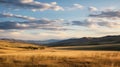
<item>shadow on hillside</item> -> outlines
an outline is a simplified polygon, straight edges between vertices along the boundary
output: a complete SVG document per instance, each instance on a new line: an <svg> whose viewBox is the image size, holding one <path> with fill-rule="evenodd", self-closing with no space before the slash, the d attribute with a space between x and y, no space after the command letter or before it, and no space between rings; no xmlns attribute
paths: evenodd
<svg viewBox="0 0 120 67"><path fill-rule="evenodd" d="M87 50L100 51L120 51L120 45L114 45L110 46L98 46L86 47L79 47L81 46L77 47L71 47L73 46L69 47L57 48L55 49L68 50Z"/></svg>

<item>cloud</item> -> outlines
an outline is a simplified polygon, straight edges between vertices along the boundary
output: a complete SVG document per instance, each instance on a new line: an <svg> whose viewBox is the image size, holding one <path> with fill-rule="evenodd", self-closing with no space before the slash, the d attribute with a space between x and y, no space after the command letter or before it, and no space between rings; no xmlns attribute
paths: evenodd
<svg viewBox="0 0 120 67"><path fill-rule="evenodd" d="M91 23L86 22L78 21L72 21L72 25L81 26L87 26Z"/></svg>
<svg viewBox="0 0 120 67"><path fill-rule="evenodd" d="M1 21L0 24L0 29L3 30L19 29L37 29L52 30L71 30L67 28L63 28L67 25L64 19L56 19L52 20L45 18L38 19L33 17L18 15L17 15L9 13L0 13L0 18L4 18L8 17L12 18L10 17L15 18L25 19L27 21Z"/></svg>
<svg viewBox="0 0 120 67"><path fill-rule="evenodd" d="M24 30L26 31L19 30L15 30L17 31L8 31L0 32L0 38L6 38L17 39L30 40L34 40L32 39L37 40L41 40L54 39L62 39L69 38L73 35L71 34L67 35L69 34L63 31L58 31L44 32L40 32L40 30L35 31L33 32L37 34L27 33L26 32L28 31Z"/></svg>
<svg viewBox="0 0 120 67"><path fill-rule="evenodd" d="M95 21L93 22L95 23L99 26L103 26L111 28L120 28L120 19L119 21L120 17L120 11L118 10L111 10L107 11L101 11L100 13L96 14L90 14L89 17L93 18L91 20ZM91 23L93 23L92 21Z"/></svg>
<svg viewBox="0 0 120 67"><path fill-rule="evenodd" d="M119 21L120 17L120 11L111 10L109 11L102 11L98 13L90 14L88 18L83 21L72 21L72 25L81 26L92 28L99 28L104 27L112 29L110 28L116 28L114 29L120 28L120 19Z"/></svg>
<svg viewBox="0 0 120 67"><path fill-rule="evenodd" d="M80 27L78 28L83 27L85 28L83 29L87 29L83 31L85 32L87 31L91 33L93 34L91 35L95 34L97 36L112 35L115 35L120 34L120 22L116 22L116 20L111 21L113 20L106 18L108 19L102 18L88 18L83 21L72 21L72 25L75 26Z"/></svg>
<svg viewBox="0 0 120 67"><path fill-rule="evenodd" d="M100 14L91 14L88 16L93 17L104 17L111 18L116 17L120 18L120 11L119 10L115 11L113 10L109 10L111 11L101 11Z"/></svg>
<svg viewBox="0 0 120 67"><path fill-rule="evenodd" d="M91 6L92 7L88 7L88 10L92 12L97 11L99 10L95 7Z"/></svg>
<svg viewBox="0 0 120 67"><path fill-rule="evenodd" d="M72 21L72 25L81 26L92 28L106 27L111 28L120 28L120 23L115 21L116 20L112 21L107 19L99 18L87 18L86 20L82 21Z"/></svg>
<svg viewBox="0 0 120 67"><path fill-rule="evenodd" d="M42 3L38 1L30 0L0 0L0 3L6 5L6 7L9 7L10 6L20 8L31 9L33 11L38 11L51 10L59 11L60 10L65 10L60 6L58 6L56 2L46 3ZM8 6L8 5L9 5L9 6Z"/></svg>
<svg viewBox="0 0 120 67"><path fill-rule="evenodd" d="M80 9L80 10L84 8L85 7L80 4L74 4L70 7L66 7L66 10L75 10Z"/></svg>
<svg viewBox="0 0 120 67"><path fill-rule="evenodd" d="M30 21L25 21L21 22L17 21L6 21L0 22L0 28L1 30L5 30L18 29L19 30L20 29L24 30L22 29L37 29L50 30L71 30L69 29L64 27L65 25L64 24L64 20L62 19L51 20L43 18L43 19L36 20Z"/></svg>
<svg viewBox="0 0 120 67"><path fill-rule="evenodd" d="M19 18L27 20L32 20L30 21L34 20L38 20L36 18L32 17L25 16L12 14L10 13L0 13L0 18L11 17L15 18Z"/></svg>
<svg viewBox="0 0 120 67"><path fill-rule="evenodd" d="M74 9L75 8L82 9L84 7L82 5L78 4L73 4Z"/></svg>

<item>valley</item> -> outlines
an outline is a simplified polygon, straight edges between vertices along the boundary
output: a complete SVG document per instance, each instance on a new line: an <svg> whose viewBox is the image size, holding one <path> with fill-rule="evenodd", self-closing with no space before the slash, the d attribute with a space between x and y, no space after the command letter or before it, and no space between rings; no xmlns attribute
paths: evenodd
<svg viewBox="0 0 120 67"><path fill-rule="evenodd" d="M0 67L119 67L120 65L120 52L118 51L104 51L98 50L100 51L92 50L76 50L75 48L80 48L80 49L84 47L84 48L89 47L93 47L93 46L74 46L58 47L45 47L32 44L30 44L18 42L5 41L1 40L3 41L0 41ZM118 46L119 46L119 44L115 45ZM74 48L74 49L71 50L71 48ZM104 45L100 45L98 46L102 46ZM112 46L114 45L110 45L108 46ZM68 50L69 48L70 50ZM63 49L64 48L66 49Z"/></svg>

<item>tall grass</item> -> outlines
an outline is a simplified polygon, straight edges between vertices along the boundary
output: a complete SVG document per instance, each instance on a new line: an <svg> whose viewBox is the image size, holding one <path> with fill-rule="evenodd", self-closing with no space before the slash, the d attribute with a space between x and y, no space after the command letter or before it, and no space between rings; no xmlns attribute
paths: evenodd
<svg viewBox="0 0 120 67"><path fill-rule="evenodd" d="M54 51L50 51L43 53L37 53L39 51L36 51L36 53L23 53L17 54L18 53L14 54L16 53L12 54L4 54L0 55L0 67L10 67L8 66L13 67L119 67L120 65L120 53L118 52L100 52L92 51L93 52L86 51L88 52L84 51L67 51L69 52L65 51L64 52L62 51L58 51L52 52ZM62 52L65 53L69 53L67 54L62 54Z"/></svg>

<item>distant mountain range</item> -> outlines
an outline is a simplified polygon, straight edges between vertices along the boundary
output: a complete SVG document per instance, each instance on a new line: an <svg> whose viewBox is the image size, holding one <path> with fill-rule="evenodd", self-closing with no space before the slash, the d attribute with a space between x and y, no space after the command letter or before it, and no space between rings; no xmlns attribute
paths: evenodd
<svg viewBox="0 0 120 67"><path fill-rule="evenodd" d="M46 44L57 42L62 40L53 39L47 40L40 41L42 40L25 40L13 39L9 39L4 38L0 39L1 40L6 40L14 42L22 42L35 44L41 45Z"/></svg>
<svg viewBox="0 0 120 67"><path fill-rule="evenodd" d="M40 45L53 46L76 46L89 45L96 45L107 44L111 44L120 43L120 35L115 35L117 36L110 36L98 37L94 38L96 37L90 37L76 38L69 39L63 40L52 39L48 40L40 41L42 40L24 40L10 39L0 39L3 40L9 40L15 42L22 42L35 44Z"/></svg>
<svg viewBox="0 0 120 67"><path fill-rule="evenodd" d="M57 40L53 39L49 39L51 40L46 40L42 41L38 40L26 40L25 42L37 44L47 44L57 42L62 41L60 40L59 40L55 39Z"/></svg>
<svg viewBox="0 0 120 67"><path fill-rule="evenodd" d="M54 40L54 39L42 41L38 40L25 40L9 39L1 39L0 42L1 46L0 44L0 49L8 48L8 47L10 48L14 48L12 47L16 48L29 49L33 49L31 50L36 49L44 49L45 46L52 47L57 48L55 49L70 50L102 50L106 51L104 50L115 51L120 51L120 35L116 35L118 36L113 36L97 37L98 38L91 37L75 38L71 39L61 40ZM6 46L7 45L7 48Z"/></svg>
<svg viewBox="0 0 120 67"><path fill-rule="evenodd" d="M108 36L95 38L91 37L89 37L78 38L63 40L58 42L50 43L49 42L48 46L76 46L89 45L96 45L107 44L111 44L120 43L120 35L115 35L117 36Z"/></svg>

